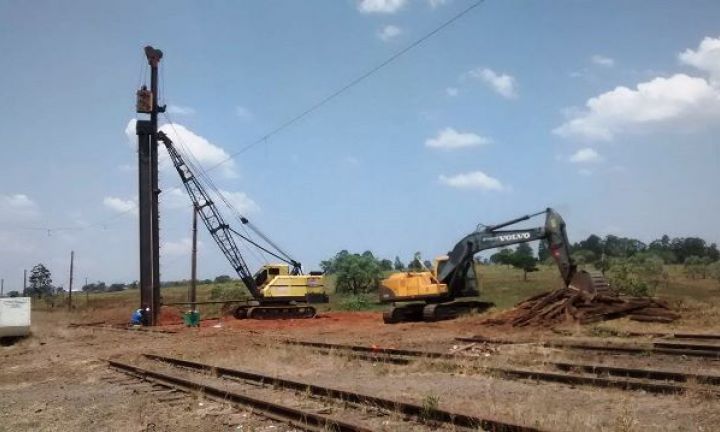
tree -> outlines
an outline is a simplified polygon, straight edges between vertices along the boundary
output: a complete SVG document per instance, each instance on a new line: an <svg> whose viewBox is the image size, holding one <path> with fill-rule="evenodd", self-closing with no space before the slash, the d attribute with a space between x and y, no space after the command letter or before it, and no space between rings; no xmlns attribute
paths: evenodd
<svg viewBox="0 0 720 432"><path fill-rule="evenodd" d="M337 277L336 282L336 291L341 292L349 293L356 295L376 290L382 277L382 271L378 261L371 255L348 254L342 257L334 263L335 273Z"/></svg>
<svg viewBox="0 0 720 432"><path fill-rule="evenodd" d="M405 270L405 266L400 259L399 256L396 256L395 258L394 265L393 265L395 270L397 271L401 271Z"/></svg>
<svg viewBox="0 0 720 432"><path fill-rule="evenodd" d="M512 265L513 257L513 251L508 248L504 248L492 255L491 254L490 261L491 263L505 265Z"/></svg>
<svg viewBox="0 0 720 432"><path fill-rule="evenodd" d="M335 263L340 260L341 260L351 254L346 250L342 250L337 253L334 257L327 260L320 261L320 266L324 273L328 274L332 274L336 271L335 267ZM366 253L370 253L367 250Z"/></svg>
<svg viewBox="0 0 720 432"><path fill-rule="evenodd" d="M433 267L433 265L431 261L429 260L424 260L423 263L424 267L428 270L431 270Z"/></svg>
<svg viewBox="0 0 720 432"><path fill-rule="evenodd" d="M112 283L107 289L108 292L113 292L122 291L125 289L125 285L121 283Z"/></svg>
<svg viewBox="0 0 720 432"><path fill-rule="evenodd" d="M601 255L603 253L604 245L602 239L598 236L592 233L586 240L582 241L578 244L580 250L581 249L591 251L596 257Z"/></svg>
<svg viewBox="0 0 720 432"><path fill-rule="evenodd" d="M219 275L221 276L217 276L214 280L215 283L226 283L231 281L232 280L230 276L226 275Z"/></svg>
<svg viewBox="0 0 720 432"><path fill-rule="evenodd" d="M527 282L527 273L529 272L538 271L536 266L537 260L534 256L532 248L526 243L520 243L512 254L510 264L514 267L523 270L523 280Z"/></svg>
<svg viewBox="0 0 720 432"><path fill-rule="evenodd" d="M413 258L408 265L408 270L417 272L423 270L422 258L420 252L416 252Z"/></svg>
<svg viewBox="0 0 720 432"><path fill-rule="evenodd" d="M382 271L392 271L393 269L393 263L391 260L387 259L383 259L378 262Z"/></svg>
<svg viewBox="0 0 720 432"><path fill-rule="evenodd" d="M20 293L18 291L14 290L13 291L9 291L7 295L9 297L19 297L20 295Z"/></svg>
<svg viewBox="0 0 720 432"><path fill-rule="evenodd" d="M550 252L548 248L547 247L546 241L542 240L539 242L538 249L538 260L543 263L546 262L549 257L550 259Z"/></svg>
<svg viewBox="0 0 720 432"><path fill-rule="evenodd" d="M42 297L52 295L54 290L52 283L51 272L42 264L40 263L32 268L29 280L30 285L27 289L25 295Z"/></svg>
<svg viewBox="0 0 720 432"><path fill-rule="evenodd" d="M571 256L575 262L579 265L587 264L588 263L592 263L596 261L597 257L592 250L584 249L580 249L573 252Z"/></svg>

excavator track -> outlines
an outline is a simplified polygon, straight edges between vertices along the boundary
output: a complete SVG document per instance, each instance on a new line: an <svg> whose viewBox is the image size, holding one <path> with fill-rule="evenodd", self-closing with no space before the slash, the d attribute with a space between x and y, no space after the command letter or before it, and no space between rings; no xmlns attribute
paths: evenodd
<svg viewBox="0 0 720 432"><path fill-rule="evenodd" d="M430 322L453 319L461 315L476 312L482 312L494 306L494 303L469 300L463 301L456 301L445 303L423 304L413 304L398 306L394 306L383 314L383 319L386 324L392 324L404 322Z"/></svg>
<svg viewBox="0 0 720 432"><path fill-rule="evenodd" d="M316 315L316 310L314 307L305 305L284 305L262 306L257 306L243 305L238 307L234 310L233 314L236 319L305 319L314 318Z"/></svg>

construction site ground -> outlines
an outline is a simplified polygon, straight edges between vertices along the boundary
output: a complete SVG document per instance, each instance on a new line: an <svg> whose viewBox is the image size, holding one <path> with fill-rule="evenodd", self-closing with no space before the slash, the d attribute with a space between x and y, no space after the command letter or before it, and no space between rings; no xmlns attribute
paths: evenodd
<svg viewBox="0 0 720 432"><path fill-rule="evenodd" d="M571 351L530 344L480 345L473 348L479 355L453 366L422 359L403 365L361 361L339 352L326 355L307 347L283 344L284 339L328 342L382 348L407 348L448 352L463 345L454 337L481 335L485 337L537 342L560 339L639 344L650 341L649 337L627 337L626 332L698 331L720 333L715 309L670 325L615 321L593 326L568 326L552 329L522 329L481 325L487 314L434 323L383 324L380 312L325 312L315 319L275 321L239 321L232 318L204 320L199 329L170 324L156 329L174 333L118 330L91 326L69 327L77 317L62 311L35 311L32 337L0 349L0 408L0 431L36 430L41 431L99 430L118 431L138 431L293 430L288 426L194 395L176 404L163 403L150 394L104 380L110 372L104 359L118 359L137 364L148 363L141 354L154 353L269 374L379 396L422 403L432 399L442 408L553 431L707 431L720 430L720 415L718 394L690 390L679 395L661 395L637 391L509 379L476 369L479 364L545 369L545 362L562 360L720 375L720 361L691 357L650 355L640 356ZM714 326L696 327L703 319L714 319Z"/></svg>

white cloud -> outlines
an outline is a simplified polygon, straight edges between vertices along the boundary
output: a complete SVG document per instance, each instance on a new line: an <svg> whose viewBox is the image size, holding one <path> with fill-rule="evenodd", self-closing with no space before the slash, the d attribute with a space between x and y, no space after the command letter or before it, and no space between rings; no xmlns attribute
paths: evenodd
<svg viewBox="0 0 720 432"><path fill-rule="evenodd" d="M402 30L398 27L393 25L387 25L380 30L377 34L380 39L386 42L391 40L402 34Z"/></svg>
<svg viewBox="0 0 720 432"><path fill-rule="evenodd" d="M189 255L192 250L192 240L188 236L177 241L168 241L161 245L161 255L172 256L178 256ZM202 248L203 244L201 241L198 241L198 249Z"/></svg>
<svg viewBox="0 0 720 432"><path fill-rule="evenodd" d="M502 73L497 73L491 69L487 68L477 68L468 72L468 75L473 78L481 80L489 86L496 92L502 96L509 99L518 97L516 81L515 78L510 75Z"/></svg>
<svg viewBox="0 0 720 432"><path fill-rule="evenodd" d="M464 133L459 132L452 128L448 127L438 132L436 137L427 139L425 142L425 146L430 148L447 149L454 149L480 146L492 143L491 139L477 135L477 134L468 132Z"/></svg>
<svg viewBox="0 0 720 432"><path fill-rule="evenodd" d="M25 194L13 194L11 195L0 195L0 221L25 221L35 219L39 216L39 212L37 204Z"/></svg>
<svg viewBox="0 0 720 432"><path fill-rule="evenodd" d="M241 106L237 106L235 109L235 115L241 119L244 120L249 120L253 118L254 117L252 113L248 108Z"/></svg>
<svg viewBox="0 0 720 432"><path fill-rule="evenodd" d="M588 100L584 111L557 128L553 132L564 137L577 137L589 139L611 141L617 133L629 132L641 132L652 126L673 124L686 127L694 128L710 121L716 122L720 112L720 92L704 79L681 74L677 74L669 78L658 77L650 81L641 83L634 89L621 86Z"/></svg>
<svg viewBox="0 0 720 432"><path fill-rule="evenodd" d="M190 211L192 207L192 203L185 189L176 187L172 187L167 189L164 189L160 195L160 203L163 208L167 210L177 210L186 209Z"/></svg>
<svg viewBox="0 0 720 432"><path fill-rule="evenodd" d="M175 105L170 105L167 107L167 111L169 114L188 115L192 115L196 112L193 108L185 106Z"/></svg>
<svg viewBox="0 0 720 432"><path fill-rule="evenodd" d="M357 157L353 156L348 156L344 158L344 162L350 165L359 165L361 162Z"/></svg>
<svg viewBox="0 0 720 432"><path fill-rule="evenodd" d="M615 63L614 59L604 56L596 54L591 57L591 61L595 64L600 66L609 67L613 67Z"/></svg>
<svg viewBox="0 0 720 432"><path fill-rule="evenodd" d="M407 2L407 0L360 0L357 7L360 12L365 13L378 13L391 14L400 10Z"/></svg>
<svg viewBox="0 0 720 432"><path fill-rule="evenodd" d="M180 153L193 162L197 161L202 167L207 169L227 160L218 169L222 172L225 177L231 178L236 177L235 164L233 160L228 160L229 154L220 147L210 142L205 138L196 134L180 124L165 124L158 129L165 133L173 142ZM166 169L171 168L167 152L160 153L160 166ZM189 157L186 153L189 149L195 159Z"/></svg>
<svg viewBox="0 0 720 432"><path fill-rule="evenodd" d="M655 131L660 128L664 128L683 131L694 130L717 123L720 116L720 39L705 38L699 45L697 50L688 49L678 55L679 61L708 74L710 78L696 77L681 73L667 77L659 77L637 84L635 88L621 86L592 98L586 102L585 109L573 115L565 123L552 131L561 136L610 141L617 135L623 133L641 133Z"/></svg>
<svg viewBox="0 0 720 432"><path fill-rule="evenodd" d="M448 0L428 0L428 3L433 9L446 4L450 1Z"/></svg>
<svg viewBox="0 0 720 432"><path fill-rule="evenodd" d="M504 189L504 187L498 179L491 177L481 171L473 171L475 172L463 173L452 176L439 175L440 182L446 185L457 188L473 189L494 190L498 191Z"/></svg>
<svg viewBox="0 0 720 432"><path fill-rule="evenodd" d="M720 84L720 38L714 38L706 37L700 43L697 50L688 49L678 55L678 58L680 62L694 67L709 74L714 85Z"/></svg>
<svg viewBox="0 0 720 432"><path fill-rule="evenodd" d="M458 88L454 87L449 87L445 89L447 96L453 97L457 96L459 93L459 92Z"/></svg>
<svg viewBox="0 0 720 432"><path fill-rule="evenodd" d="M570 155L569 161L573 163L592 163L601 162L602 158L594 149L590 148L584 148L579 150L571 156Z"/></svg>
<svg viewBox="0 0 720 432"><path fill-rule="evenodd" d="M242 214L245 215L259 212L260 208L257 203L253 200L244 192L231 192L223 190L220 190L225 199ZM218 196L214 196L213 199L218 203L222 203Z"/></svg>
<svg viewBox="0 0 720 432"><path fill-rule="evenodd" d="M114 197L104 197L103 204L108 208L119 213L128 213L134 215L138 214L138 208L136 201L132 199L125 199Z"/></svg>

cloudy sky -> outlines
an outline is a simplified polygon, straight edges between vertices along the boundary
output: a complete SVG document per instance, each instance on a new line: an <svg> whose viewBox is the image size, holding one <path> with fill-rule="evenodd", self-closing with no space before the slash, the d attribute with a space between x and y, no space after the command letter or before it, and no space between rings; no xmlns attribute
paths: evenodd
<svg viewBox="0 0 720 432"><path fill-rule="evenodd" d="M112 282L137 280L137 181L134 124L134 95L146 71L142 47L150 43L163 50L161 101L169 106L163 129L192 153L231 202L308 268L343 248L406 259L419 250L428 258L443 253L479 223L494 223L552 206L565 216L572 239L610 233L650 240L665 233L674 236L698 235L719 242L720 143L720 4L716 1L566 1L540 2L489 0L414 50L303 119L220 166L215 166L473 4L474 0L368 0L205 2L174 1L74 2L0 0L0 141L3 165L0 189L0 273L8 290L22 285L22 270L42 261L52 269L57 284L67 284L69 250L76 251L76 278ZM161 163L162 271L165 280L189 277L190 204L164 153ZM203 278L232 272L206 233L202 232L199 270ZM250 254L252 268L262 262Z"/></svg>

